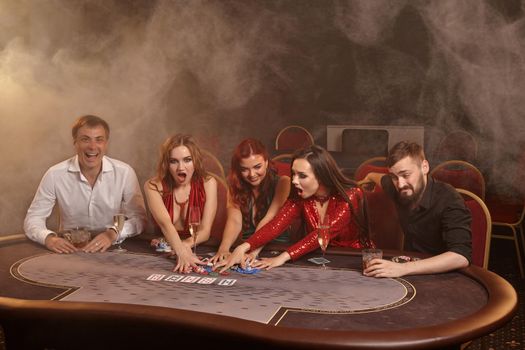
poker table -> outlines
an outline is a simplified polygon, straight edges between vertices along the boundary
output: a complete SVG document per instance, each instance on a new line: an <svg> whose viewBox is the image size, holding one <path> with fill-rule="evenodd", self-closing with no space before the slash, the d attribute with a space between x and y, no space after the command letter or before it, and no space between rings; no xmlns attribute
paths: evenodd
<svg viewBox="0 0 525 350"><path fill-rule="evenodd" d="M172 272L175 260L150 248L146 238L129 239L122 245L128 252L53 254L39 245L16 237L0 243L0 325L3 329L7 348L152 348L171 345L210 346L247 346L251 348L304 349L388 349L451 348L496 330L510 320L517 308L517 295L512 286L496 274L474 266L452 273L379 279L362 276L360 251L330 249L326 256L330 261L326 270L307 259L321 255L315 252L292 264L253 274L241 274L231 270L227 275L197 274L182 275ZM277 255L282 247L272 246L263 253L268 256ZM214 246L199 247L199 255L213 254ZM407 253L385 251L385 258Z"/></svg>

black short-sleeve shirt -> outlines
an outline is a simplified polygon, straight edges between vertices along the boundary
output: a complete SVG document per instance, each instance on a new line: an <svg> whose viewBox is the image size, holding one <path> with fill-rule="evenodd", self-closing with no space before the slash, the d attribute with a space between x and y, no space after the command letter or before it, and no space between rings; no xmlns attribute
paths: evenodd
<svg viewBox="0 0 525 350"><path fill-rule="evenodd" d="M387 175L382 177L381 184L384 191L395 202L401 226L404 232L405 237L404 250L415 251L436 255L449 251L457 253L465 257L470 263L472 250L471 243L471 215L460 194L450 185L433 179L429 176L421 201L415 209L410 209L398 201L398 193L390 177Z"/></svg>

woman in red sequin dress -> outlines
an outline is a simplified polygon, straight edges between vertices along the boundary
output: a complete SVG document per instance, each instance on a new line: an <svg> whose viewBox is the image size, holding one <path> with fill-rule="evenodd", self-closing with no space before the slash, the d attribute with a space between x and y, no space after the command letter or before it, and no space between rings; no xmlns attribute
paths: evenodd
<svg viewBox="0 0 525 350"><path fill-rule="evenodd" d="M272 220L253 235L244 243L237 247L227 261L215 265L223 271L237 263L246 264L243 260L245 253L258 248L282 233L295 218L302 216L307 228L307 233L305 237L278 256L274 258L263 259L253 266L269 269L283 264L290 259L294 260L318 248L317 228L323 220L325 215L329 215L330 235L330 246L360 248L374 246L368 237L368 232L363 213L363 193L353 182L345 178L328 152L321 147L315 145L299 151L294 156L292 162L292 183L293 187L289 198L278 213Z"/></svg>
<svg viewBox="0 0 525 350"><path fill-rule="evenodd" d="M148 206L153 218L177 256L177 263L173 271L187 273L202 263L192 252L192 247L194 242L192 237L182 240L180 234L189 232L189 222L190 208L198 208L201 216L197 232L197 244L207 241L209 237L217 206L217 182L212 176L208 175L203 167L200 149L190 135L176 134L165 141L161 147L159 160L155 177L146 181L144 188Z"/></svg>

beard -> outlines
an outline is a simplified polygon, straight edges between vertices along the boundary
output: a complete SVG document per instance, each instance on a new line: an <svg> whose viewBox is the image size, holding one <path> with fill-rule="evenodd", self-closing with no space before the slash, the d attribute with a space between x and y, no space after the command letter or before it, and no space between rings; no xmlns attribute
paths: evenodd
<svg viewBox="0 0 525 350"><path fill-rule="evenodd" d="M422 196L425 187L424 176L426 175L421 174L417 184L417 190L414 190L414 186L408 184L404 187L398 190L397 195L399 203L404 206L411 207L418 203ZM401 195L401 191L405 189L412 189L412 195Z"/></svg>

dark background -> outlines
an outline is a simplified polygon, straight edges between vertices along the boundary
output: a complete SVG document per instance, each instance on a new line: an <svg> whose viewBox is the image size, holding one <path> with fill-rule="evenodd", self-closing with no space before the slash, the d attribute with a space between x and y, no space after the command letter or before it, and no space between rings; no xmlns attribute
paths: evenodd
<svg viewBox="0 0 525 350"><path fill-rule="evenodd" d="M25 1L1 0L0 5L0 211L0 234L21 233L23 217L46 168L73 154L70 126L78 115L96 114L106 119L112 128L109 155L127 162L135 168L141 182L153 175L159 145L169 135L176 132L193 133L202 146L216 154L227 170L232 149L244 137L259 137L272 151L275 138L281 127L298 123L308 129L320 145L326 146L326 125L337 124L424 126L427 156L433 166L433 154L441 138L452 130L463 129L473 133L479 144L477 164L487 178L490 189L509 191L516 169L516 158L522 151L524 138L525 32L523 6L519 0L357 1L306 0L260 1L130 1L74 0Z"/></svg>

